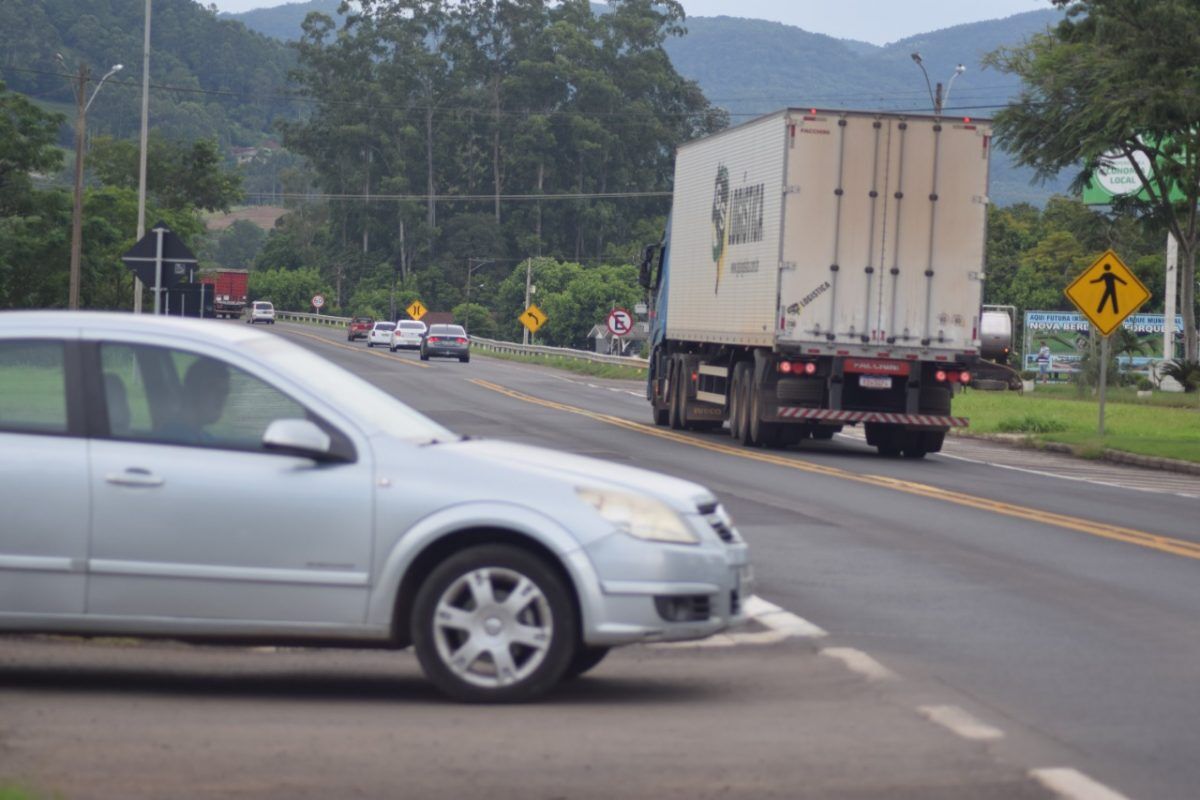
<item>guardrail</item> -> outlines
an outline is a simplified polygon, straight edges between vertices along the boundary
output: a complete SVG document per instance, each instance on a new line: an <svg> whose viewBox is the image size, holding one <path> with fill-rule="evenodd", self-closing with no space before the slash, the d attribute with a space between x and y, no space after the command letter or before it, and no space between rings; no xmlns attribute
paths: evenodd
<svg viewBox="0 0 1200 800"><path fill-rule="evenodd" d="M537 355L554 356L600 363L620 365L643 369L648 368L648 360L639 357L617 356L564 348L535 345L528 345L494 340L472 336L471 340L472 346L480 347L498 352L523 355Z"/></svg>
<svg viewBox="0 0 1200 800"><path fill-rule="evenodd" d="M349 322L351 318L309 313L282 311L276 310L276 320L289 320L333 326L346 326Z"/></svg>
<svg viewBox="0 0 1200 800"><path fill-rule="evenodd" d="M643 369L648 368L648 360L639 357L617 356L565 348L536 345L526 345L472 336L471 341L473 346L496 352L523 355L537 355L554 356L598 363L614 364ZM301 312L277 311L276 320L291 320L315 324L345 327L351 318Z"/></svg>

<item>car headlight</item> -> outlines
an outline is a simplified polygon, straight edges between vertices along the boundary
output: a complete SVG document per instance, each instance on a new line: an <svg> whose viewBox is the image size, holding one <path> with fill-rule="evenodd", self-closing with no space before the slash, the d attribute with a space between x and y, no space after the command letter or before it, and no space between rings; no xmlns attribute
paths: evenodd
<svg viewBox="0 0 1200 800"><path fill-rule="evenodd" d="M699 541L678 514L664 503L644 495L601 489L579 487L577 491L579 497L595 509L601 517L613 524L621 531L637 538L653 541L686 544L695 544Z"/></svg>

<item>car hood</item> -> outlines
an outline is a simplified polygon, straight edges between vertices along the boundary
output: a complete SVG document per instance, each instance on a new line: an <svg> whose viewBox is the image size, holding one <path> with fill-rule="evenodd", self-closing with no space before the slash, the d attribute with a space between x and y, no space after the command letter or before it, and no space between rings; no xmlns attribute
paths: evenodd
<svg viewBox="0 0 1200 800"><path fill-rule="evenodd" d="M701 485L655 472L594 458L570 454L548 449L496 440L465 440L457 443L441 445L462 455L490 462L503 469L517 469L559 482L568 481L580 486L604 486L652 496L668 504L678 512L695 514L699 505L715 502L713 495Z"/></svg>

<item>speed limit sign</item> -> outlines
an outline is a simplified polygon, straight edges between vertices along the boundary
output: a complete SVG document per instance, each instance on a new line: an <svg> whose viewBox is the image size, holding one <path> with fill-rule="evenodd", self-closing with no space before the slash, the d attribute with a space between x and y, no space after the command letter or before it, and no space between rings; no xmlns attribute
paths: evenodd
<svg viewBox="0 0 1200 800"><path fill-rule="evenodd" d="M617 308L612 310L608 316L607 321L607 328L613 335L618 337L627 335L632 331L633 325L633 320L632 316L628 310L621 308Z"/></svg>
<svg viewBox="0 0 1200 800"><path fill-rule="evenodd" d="M314 308L318 309L322 308L325 303L325 299L322 294L318 294L313 296L311 303Z"/></svg>

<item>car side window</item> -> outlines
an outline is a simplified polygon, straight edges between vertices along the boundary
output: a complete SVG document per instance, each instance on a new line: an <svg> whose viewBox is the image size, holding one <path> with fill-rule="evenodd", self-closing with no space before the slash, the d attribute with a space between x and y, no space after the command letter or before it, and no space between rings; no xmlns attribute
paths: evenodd
<svg viewBox="0 0 1200 800"><path fill-rule="evenodd" d="M65 433L68 429L66 388L65 349L63 343L55 341L18 340L14 341L0 341L0 430L41 433Z"/></svg>
<svg viewBox="0 0 1200 800"><path fill-rule="evenodd" d="M309 418L304 406L246 371L219 360L187 351L151 346L107 343L100 345L101 365L110 435L114 438L248 450L262 450L261 439L266 429L273 420Z"/></svg>

